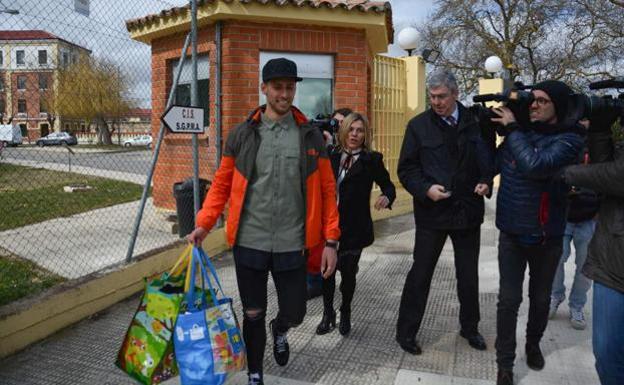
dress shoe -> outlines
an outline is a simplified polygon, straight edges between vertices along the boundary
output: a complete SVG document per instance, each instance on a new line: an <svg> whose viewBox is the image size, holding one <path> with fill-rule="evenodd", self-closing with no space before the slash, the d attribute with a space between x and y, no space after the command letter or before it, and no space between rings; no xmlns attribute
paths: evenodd
<svg viewBox="0 0 624 385"><path fill-rule="evenodd" d="M545 360L538 343L536 344L527 343L525 347L527 366L532 369L538 371L543 369L545 365Z"/></svg>
<svg viewBox="0 0 624 385"><path fill-rule="evenodd" d="M460 335L468 341L469 345L475 349L480 350L486 350L487 346L483 337L480 333L477 332L473 334L468 334L463 331L460 331Z"/></svg>
<svg viewBox="0 0 624 385"><path fill-rule="evenodd" d="M328 333L334 330L336 325L336 314L332 309L331 313L324 311L323 316L321 321L318 325L316 329L316 335L323 335Z"/></svg>
<svg viewBox="0 0 624 385"><path fill-rule="evenodd" d="M342 311L341 313L339 327L339 331L341 335L346 336L351 330L351 316L350 318L351 313L349 312Z"/></svg>
<svg viewBox="0 0 624 385"><path fill-rule="evenodd" d="M497 380L496 385L513 385L513 372L511 369L507 369L499 368L498 371L497 376Z"/></svg>
<svg viewBox="0 0 624 385"><path fill-rule="evenodd" d="M289 360L289 344L287 338L287 333L280 333L276 328L276 319L273 319L269 324L273 338L273 344L274 342L273 350L275 359L277 364L281 366L285 366Z"/></svg>
<svg viewBox="0 0 624 385"><path fill-rule="evenodd" d="M415 339L408 340L404 340L398 338L396 339L402 349L407 352L413 355L418 355L422 354L422 350L420 346L418 344Z"/></svg>

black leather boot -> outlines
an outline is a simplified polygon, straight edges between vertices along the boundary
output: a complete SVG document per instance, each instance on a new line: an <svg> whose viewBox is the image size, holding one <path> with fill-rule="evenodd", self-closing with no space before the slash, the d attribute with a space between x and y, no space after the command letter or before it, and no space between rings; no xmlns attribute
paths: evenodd
<svg viewBox="0 0 624 385"><path fill-rule="evenodd" d="M499 366L497 376L497 380L496 384L499 385L513 385L513 373L512 369L500 368Z"/></svg>
<svg viewBox="0 0 624 385"><path fill-rule="evenodd" d="M346 336L351 330L351 312L349 311L341 311L339 326L339 331L341 335Z"/></svg>
<svg viewBox="0 0 624 385"><path fill-rule="evenodd" d="M335 311L331 310L332 311L324 311L323 316L321 321L317 327L316 332L317 335L323 335L328 333L335 329L336 323L336 315Z"/></svg>
<svg viewBox="0 0 624 385"><path fill-rule="evenodd" d="M532 369L538 371L543 369L545 365L545 360L538 343L527 343L525 347L527 366Z"/></svg>

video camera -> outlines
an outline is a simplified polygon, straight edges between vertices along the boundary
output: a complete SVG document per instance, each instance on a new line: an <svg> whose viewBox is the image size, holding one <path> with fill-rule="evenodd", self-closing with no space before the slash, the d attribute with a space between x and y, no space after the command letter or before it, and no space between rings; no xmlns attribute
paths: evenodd
<svg viewBox="0 0 624 385"><path fill-rule="evenodd" d="M325 117L319 114L315 119L311 120L312 126L317 128L323 132L327 132L333 136L337 134L339 126L338 120L334 118Z"/></svg>
<svg viewBox="0 0 624 385"><path fill-rule="evenodd" d="M477 95L473 97L473 102L481 104L475 104L469 108L479 123L483 132L492 128L498 131L503 128L500 124L491 121L490 119L500 117L492 111L492 107L487 107L486 102L500 102L511 110L516 118L517 121L520 125L529 124L529 106L534 102L534 97L532 93L526 90L531 86L525 86L522 82L517 82L510 88L505 90L501 93Z"/></svg>
<svg viewBox="0 0 624 385"><path fill-rule="evenodd" d="M600 127L600 129L608 130L616 119L619 118L621 123L624 116L624 93L619 93L616 99L611 95L600 96L594 95L574 94L570 96L568 107L568 116L566 120L569 122L575 122L582 119L588 119L592 122L600 121L601 122L606 122L605 127ZM592 82L589 86L590 90L613 89L624 89L624 76L617 78Z"/></svg>
<svg viewBox="0 0 624 385"><path fill-rule="evenodd" d="M564 122L560 122L562 127L574 127L580 120L587 119L595 123L600 122L604 124L599 129L609 130L612 123L619 117L621 122L624 122L624 93L620 93L616 99L611 95L601 96L577 93L569 95L567 113ZM529 108L534 100L532 92L527 91L532 86L526 86L517 81L512 88L505 90L501 93L478 95L473 97L473 102L478 103L469 108L477 119L483 131L494 129L502 133L500 124L492 122L491 118L499 117L489 108L484 104L491 101L501 102L513 112L517 122L523 127L530 122L529 115ZM593 82L589 86L590 90L611 89L624 89L624 77Z"/></svg>

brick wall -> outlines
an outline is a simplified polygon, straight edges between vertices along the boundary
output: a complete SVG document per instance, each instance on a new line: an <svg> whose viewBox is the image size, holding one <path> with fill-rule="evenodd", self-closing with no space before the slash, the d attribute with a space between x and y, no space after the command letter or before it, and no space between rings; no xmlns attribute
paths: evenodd
<svg viewBox="0 0 624 385"><path fill-rule="evenodd" d="M325 28L301 25L246 23L230 21L223 23L222 44L222 124L224 141L231 129L244 120L251 110L257 107L259 98L259 51L275 51L328 54L335 54L334 95L335 107L349 107L367 114L370 110L370 70L372 63L364 31L340 28ZM187 135L167 133L161 151L154 177L154 201L157 206L169 209L175 208L172 192L173 183L192 176L191 138ZM152 41L152 130L155 136L159 128L159 118L164 110L172 80L171 63L179 57L185 36L181 34ZM216 112L214 102L215 89L214 85L216 62L214 38L214 28L210 26L200 29L198 36L198 54L210 54L210 90L198 90L210 94L210 131L200 141L200 178L212 179L215 165L215 120Z"/></svg>
<svg viewBox="0 0 624 385"><path fill-rule="evenodd" d="M36 71L32 72L28 71L18 71L10 73L10 90L12 97L12 104L10 112L7 104L7 116L14 116L13 124L26 124L27 126L29 139L37 139L40 135L39 124L46 121L45 117L40 116L40 101L44 98L51 92L52 82L52 76L51 72L46 72ZM18 107L20 99L26 102L27 118L20 115L18 117ZM48 77L47 86L48 88L44 90L39 89L39 75ZM25 78L25 89L18 89L18 78ZM7 80L5 78L5 87L9 87ZM8 102L8 97L4 96L4 100Z"/></svg>

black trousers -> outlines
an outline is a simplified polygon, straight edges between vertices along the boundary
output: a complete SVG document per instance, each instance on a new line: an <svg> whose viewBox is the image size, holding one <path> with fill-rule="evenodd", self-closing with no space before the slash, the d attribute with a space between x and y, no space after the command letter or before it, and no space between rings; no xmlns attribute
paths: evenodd
<svg viewBox="0 0 624 385"><path fill-rule="evenodd" d="M500 277L497 310L497 336L495 344L498 366L504 368L511 369L515 360L516 338L516 331L518 310L522 301L523 282L527 265L529 266L529 313L526 331L526 343L539 344L547 325L551 290L554 277L562 251L562 237L552 238L542 244L528 245L521 243L512 235L501 232L499 238L499 251L498 256Z"/></svg>
<svg viewBox="0 0 624 385"><path fill-rule="evenodd" d="M244 314L243 321L243 336L247 350L248 369L250 373L261 373L264 353L267 338L265 320L267 305L267 295L268 275L270 270L274 282L278 299L278 310L275 326L280 333L285 333L289 328L297 326L303 321L306 311L307 290L306 285L306 265L288 270L275 269L274 264L270 263L267 269L252 268L243 263L250 254L267 253L271 257L271 253L235 246L233 251L236 268L236 276Z"/></svg>
<svg viewBox="0 0 624 385"><path fill-rule="evenodd" d="M340 290L342 295L342 301L340 311L350 313L351 309L351 303L354 295L356 284L356 277L358 270L358 265L362 252L361 248L356 250L351 250L339 251L337 265L337 269L341 274ZM322 289L324 308L324 312L329 314L333 313L333 309L335 288L335 279L336 271L331 276L323 281Z"/></svg>
<svg viewBox="0 0 624 385"><path fill-rule="evenodd" d="M448 235L453 243L458 295L460 306L460 322L462 330L466 333L471 334L478 332L478 325L480 318L478 291L478 260L480 248L480 225L474 228L457 230L441 230L418 227L416 231L413 257L414 261L406 279L402 294L397 325L397 338L401 340L410 340L415 338L419 330L424 315L432 279L435 268Z"/></svg>

